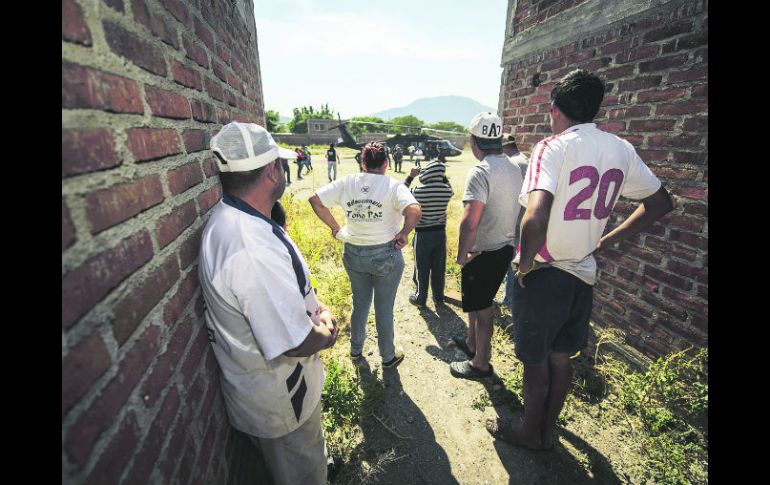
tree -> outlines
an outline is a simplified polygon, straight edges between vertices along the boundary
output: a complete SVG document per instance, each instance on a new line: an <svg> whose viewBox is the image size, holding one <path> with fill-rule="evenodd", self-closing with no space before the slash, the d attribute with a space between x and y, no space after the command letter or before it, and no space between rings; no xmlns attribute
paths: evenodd
<svg viewBox="0 0 770 485"><path fill-rule="evenodd" d="M452 131L460 133L467 133L467 129L463 126L455 122L449 121L441 121L443 122L438 122L427 126L427 128L432 128L438 130Z"/></svg>
<svg viewBox="0 0 770 485"><path fill-rule="evenodd" d="M266 110L266 128L268 132L272 133L281 132L284 128L280 121L280 117L279 112L271 110Z"/></svg>
<svg viewBox="0 0 770 485"><path fill-rule="evenodd" d="M293 118L287 125L291 133L307 133L307 125L306 120L311 118L322 119L335 119L333 111L329 108L327 104L322 105L317 112L313 106L303 106L300 108L293 108Z"/></svg>
<svg viewBox="0 0 770 485"><path fill-rule="evenodd" d="M389 122L395 125L402 125L399 127L393 127L393 131L399 134L404 133L408 131L417 131L415 130L410 130L407 128L403 128L403 126L407 126L411 127L420 128L426 124L423 121L412 115L406 115L391 119Z"/></svg>
<svg viewBox="0 0 770 485"><path fill-rule="evenodd" d="M346 126L351 136L358 137L361 133L380 132L387 131L388 127L384 126L355 123L351 123ZM382 118L370 116L364 116L362 117L354 117L349 121L359 121L377 123L386 123Z"/></svg>

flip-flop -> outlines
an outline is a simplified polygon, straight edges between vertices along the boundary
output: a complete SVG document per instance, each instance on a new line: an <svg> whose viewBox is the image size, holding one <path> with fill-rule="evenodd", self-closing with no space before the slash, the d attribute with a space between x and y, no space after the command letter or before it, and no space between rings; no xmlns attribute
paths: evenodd
<svg viewBox="0 0 770 485"><path fill-rule="evenodd" d="M468 379L481 379L491 377L494 375L494 370L491 364L489 370L485 372L471 366L468 361L463 361L461 362L454 362L450 363L450 372L454 377Z"/></svg>
<svg viewBox="0 0 770 485"><path fill-rule="evenodd" d="M552 450L553 446L548 448L538 447L532 447L516 440L510 433L506 433L510 424L509 422L503 422L500 418L493 420L489 417L486 421L485 426L486 430L495 438L519 447L537 451L548 450Z"/></svg>
<svg viewBox="0 0 770 485"><path fill-rule="evenodd" d="M464 336L452 336L452 340L459 349L466 353L470 360L475 356L475 352L472 352L468 346Z"/></svg>

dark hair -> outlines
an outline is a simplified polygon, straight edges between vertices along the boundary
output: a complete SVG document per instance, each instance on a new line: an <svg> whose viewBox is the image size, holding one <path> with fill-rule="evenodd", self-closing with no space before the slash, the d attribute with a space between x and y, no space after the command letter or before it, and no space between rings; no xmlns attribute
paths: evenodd
<svg viewBox="0 0 770 485"><path fill-rule="evenodd" d="M257 169L249 171L231 172L219 172L219 177L223 192L228 194L237 195L242 194L257 183L265 167L265 165ZM214 155L222 162L225 163L220 154L214 151Z"/></svg>
<svg viewBox="0 0 770 485"><path fill-rule="evenodd" d="M286 214L285 210L279 201L276 201L273 206L271 212L271 219L275 222L282 227L286 225Z"/></svg>
<svg viewBox="0 0 770 485"><path fill-rule="evenodd" d="M604 94L605 86L597 75L582 69L578 69L569 73L555 85L551 92L550 97L556 106L571 120L578 122L589 122L593 120L599 110Z"/></svg>
<svg viewBox="0 0 770 485"><path fill-rule="evenodd" d="M361 159L367 169L379 169L387 159L387 155L384 146L378 142L370 142L362 149Z"/></svg>
<svg viewBox="0 0 770 485"><path fill-rule="evenodd" d="M333 149L334 147L334 143L330 143L330 146L329 144L330 149Z"/></svg>
<svg viewBox="0 0 770 485"><path fill-rule="evenodd" d="M241 195L257 184L264 170L265 166L251 171L237 172L220 172L219 176L222 187L224 193L235 195Z"/></svg>

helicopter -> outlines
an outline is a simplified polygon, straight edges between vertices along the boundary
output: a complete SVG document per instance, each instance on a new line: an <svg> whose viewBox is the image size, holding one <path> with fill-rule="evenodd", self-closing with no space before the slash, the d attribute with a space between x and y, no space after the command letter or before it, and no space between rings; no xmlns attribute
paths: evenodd
<svg viewBox="0 0 770 485"><path fill-rule="evenodd" d="M338 128L342 136L341 140L335 145L339 147L346 147L359 150L355 157L356 161L360 163L361 151L366 144L356 142L354 138L349 132L346 125L350 123L358 123L372 125L382 125L392 127L401 127L413 129L417 129L419 133L411 133L394 135L378 142L386 144L392 151L396 145L400 145L405 149L411 145L418 149L422 150L426 160L434 158L440 155L447 157L458 156L462 154L462 150L454 145L448 140L433 136L422 131L432 131L442 133L450 133L456 135L459 133L442 130L438 130L427 128L418 128L411 126L405 126L388 123L349 121L342 122L341 119L338 125L330 127L327 131Z"/></svg>

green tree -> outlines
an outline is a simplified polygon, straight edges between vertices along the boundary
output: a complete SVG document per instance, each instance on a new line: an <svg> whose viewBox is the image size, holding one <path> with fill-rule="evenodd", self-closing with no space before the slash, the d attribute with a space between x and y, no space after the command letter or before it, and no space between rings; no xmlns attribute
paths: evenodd
<svg viewBox="0 0 770 485"><path fill-rule="evenodd" d="M291 133L307 133L307 125L306 120L314 118L319 119L335 119L335 117L332 109L330 109L328 103L323 105L317 110L312 106L301 106L303 107L293 109L293 118L287 125Z"/></svg>
<svg viewBox="0 0 770 485"><path fill-rule="evenodd" d="M387 131L388 127L379 125L372 125L360 123L351 123L347 125L348 130L354 137L358 137L361 133L378 132L382 132ZM354 117L349 121L357 121L375 123L386 123L382 118L370 116L364 116L362 117Z"/></svg>
<svg viewBox="0 0 770 485"><path fill-rule="evenodd" d="M467 133L467 129L463 126L455 122L447 121L441 121L443 122L438 122L427 126L426 128L430 128L438 130L452 131L460 133Z"/></svg>
<svg viewBox="0 0 770 485"><path fill-rule="evenodd" d="M406 115L391 119L389 122L401 126L393 127L393 131L398 134L409 132L414 132L417 130L409 130L408 128L404 128L404 126L419 128L423 127L425 124L422 120L412 115Z"/></svg>
<svg viewBox="0 0 770 485"><path fill-rule="evenodd" d="M267 110L266 115L266 128L268 132L273 133L278 133L286 131L286 127L280 121L280 117L279 112L271 110Z"/></svg>

